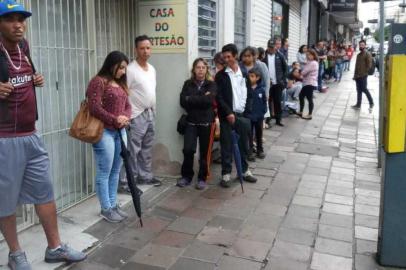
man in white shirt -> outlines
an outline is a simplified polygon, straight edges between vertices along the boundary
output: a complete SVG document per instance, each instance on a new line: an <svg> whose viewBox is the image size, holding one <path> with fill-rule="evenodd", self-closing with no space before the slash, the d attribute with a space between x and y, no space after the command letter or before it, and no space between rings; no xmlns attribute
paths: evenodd
<svg viewBox="0 0 406 270"><path fill-rule="evenodd" d="M129 98L132 108L131 122L128 131L129 139L128 144L132 159L132 167L134 176L139 184L150 184L156 186L161 185L161 182L152 175L152 153L155 131L156 90L156 73L155 68L147 62L151 55L151 42L147 36L138 36L135 40L135 49L136 59L131 62L127 68L127 83L130 93Z"/></svg>
<svg viewBox="0 0 406 270"><path fill-rule="evenodd" d="M249 149L249 144L248 142L250 130L250 120L245 117L251 110L252 102L252 94L247 91L246 79L243 75L238 64L238 52L237 47L233 44L227 44L222 49L223 58L227 64L227 68L218 72L215 78L218 88L217 99L220 122L220 137L222 168L222 175L221 186L226 188L231 186L232 155L233 155L232 133L233 128L239 135L239 145L242 165L243 179L248 182L255 183L257 180L248 169L247 157Z"/></svg>

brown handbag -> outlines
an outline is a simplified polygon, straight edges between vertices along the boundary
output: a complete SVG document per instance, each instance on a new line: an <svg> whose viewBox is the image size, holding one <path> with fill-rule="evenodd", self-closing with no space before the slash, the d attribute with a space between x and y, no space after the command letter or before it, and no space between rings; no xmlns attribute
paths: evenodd
<svg viewBox="0 0 406 270"><path fill-rule="evenodd" d="M80 109L74 119L69 132L70 136L84 142L89 143L97 143L101 138L103 134L104 126L103 122L90 114L89 107L87 100L83 100L81 104Z"/></svg>

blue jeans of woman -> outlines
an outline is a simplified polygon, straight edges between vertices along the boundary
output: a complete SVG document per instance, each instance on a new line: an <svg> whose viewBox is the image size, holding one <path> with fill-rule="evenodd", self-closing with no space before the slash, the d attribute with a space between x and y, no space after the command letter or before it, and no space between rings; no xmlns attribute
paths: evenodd
<svg viewBox="0 0 406 270"><path fill-rule="evenodd" d="M119 131L115 130L104 129L103 135L100 141L92 145L95 156L96 164L96 191L102 210L107 210L117 205L117 191L119 179L119 175L122 164L120 153L121 151L121 144L119 134L120 131L126 144L127 142L127 136L124 128Z"/></svg>
<svg viewBox="0 0 406 270"><path fill-rule="evenodd" d="M339 81L341 81L343 70L343 63L341 62L336 62L335 69L335 74L336 74L335 78Z"/></svg>

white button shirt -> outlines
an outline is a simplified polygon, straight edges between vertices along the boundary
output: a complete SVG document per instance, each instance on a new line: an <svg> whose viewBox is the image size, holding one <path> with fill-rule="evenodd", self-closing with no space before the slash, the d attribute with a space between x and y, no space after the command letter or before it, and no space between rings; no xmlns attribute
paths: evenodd
<svg viewBox="0 0 406 270"><path fill-rule="evenodd" d="M235 72L229 67L227 67L225 71L228 75L231 81L232 86L233 98L233 111L237 113L243 113L245 110L247 95L247 91L246 82L239 67L237 71Z"/></svg>
<svg viewBox="0 0 406 270"><path fill-rule="evenodd" d="M275 54L268 54L268 68L271 82L273 83L271 84L276 84L276 77L275 60Z"/></svg>

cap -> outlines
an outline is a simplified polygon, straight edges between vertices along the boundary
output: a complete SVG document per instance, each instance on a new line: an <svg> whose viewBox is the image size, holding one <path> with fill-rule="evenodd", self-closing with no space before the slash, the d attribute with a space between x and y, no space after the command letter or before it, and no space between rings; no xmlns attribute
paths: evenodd
<svg viewBox="0 0 406 270"><path fill-rule="evenodd" d="M269 40L267 46L268 44L268 48L272 48L275 47L275 43L274 40L271 39Z"/></svg>
<svg viewBox="0 0 406 270"><path fill-rule="evenodd" d="M26 18L31 16L33 14L30 12L26 11L24 7L20 4L14 1L10 0L5 0L0 2L0 17L5 15L13 13L17 13L21 14Z"/></svg>

